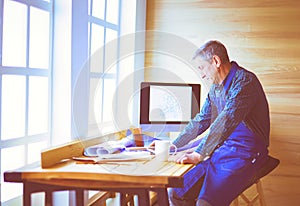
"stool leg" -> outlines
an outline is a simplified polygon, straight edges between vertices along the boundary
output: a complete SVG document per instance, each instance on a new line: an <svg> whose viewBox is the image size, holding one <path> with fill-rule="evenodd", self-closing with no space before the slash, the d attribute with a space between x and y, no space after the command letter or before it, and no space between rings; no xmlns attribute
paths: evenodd
<svg viewBox="0 0 300 206"><path fill-rule="evenodd" d="M266 206L265 198L264 195L261 181L259 179L258 182L256 184L256 188L259 195L259 199L261 206Z"/></svg>
<svg viewBox="0 0 300 206"><path fill-rule="evenodd" d="M145 206L150 206L150 204L149 191L145 189L142 189L142 190L138 192L138 205Z"/></svg>

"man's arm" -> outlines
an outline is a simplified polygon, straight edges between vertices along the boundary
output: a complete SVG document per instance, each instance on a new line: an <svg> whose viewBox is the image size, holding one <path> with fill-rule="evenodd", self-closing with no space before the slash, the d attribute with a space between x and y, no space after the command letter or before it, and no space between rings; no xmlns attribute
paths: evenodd
<svg viewBox="0 0 300 206"><path fill-rule="evenodd" d="M212 107L211 102L209 96L208 96L201 110L201 112L196 115L183 130L179 135L173 142L178 148L184 146L201 134L208 129L211 123L212 113Z"/></svg>

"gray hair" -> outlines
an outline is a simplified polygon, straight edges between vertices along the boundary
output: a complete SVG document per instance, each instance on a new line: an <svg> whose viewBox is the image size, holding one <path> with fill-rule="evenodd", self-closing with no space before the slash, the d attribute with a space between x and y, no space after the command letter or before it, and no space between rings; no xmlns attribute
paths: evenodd
<svg viewBox="0 0 300 206"><path fill-rule="evenodd" d="M211 62L214 55L218 56L221 60L222 64L223 63L229 62L229 58L228 55L227 50L224 45L220 42L215 40L212 40L207 42L198 49L197 50L193 58L194 59L197 57L199 57L206 61Z"/></svg>

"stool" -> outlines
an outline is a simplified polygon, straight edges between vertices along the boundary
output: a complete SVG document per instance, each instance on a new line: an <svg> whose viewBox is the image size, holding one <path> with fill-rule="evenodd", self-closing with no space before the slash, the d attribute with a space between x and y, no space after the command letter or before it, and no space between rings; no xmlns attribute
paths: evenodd
<svg viewBox="0 0 300 206"><path fill-rule="evenodd" d="M270 156L268 156L268 159L264 166L260 169L249 186L247 187L246 188L232 203L233 206L238 206L239 204L239 196L245 202L247 206L253 206L256 201L259 200L261 206L266 206L266 204L263 192L262 183L260 179L268 174L272 171L279 165L280 161L280 160ZM247 189L253 185L254 183L256 186L256 194L251 198L247 197L244 193Z"/></svg>

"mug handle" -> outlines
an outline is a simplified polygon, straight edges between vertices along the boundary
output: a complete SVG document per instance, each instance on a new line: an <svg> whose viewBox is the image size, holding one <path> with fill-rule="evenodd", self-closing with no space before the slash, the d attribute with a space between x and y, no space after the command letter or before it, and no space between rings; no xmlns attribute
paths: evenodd
<svg viewBox="0 0 300 206"><path fill-rule="evenodd" d="M176 155L177 151L177 149L176 145L172 144L170 146L170 152L172 147L174 148L174 152L172 152L172 155Z"/></svg>

